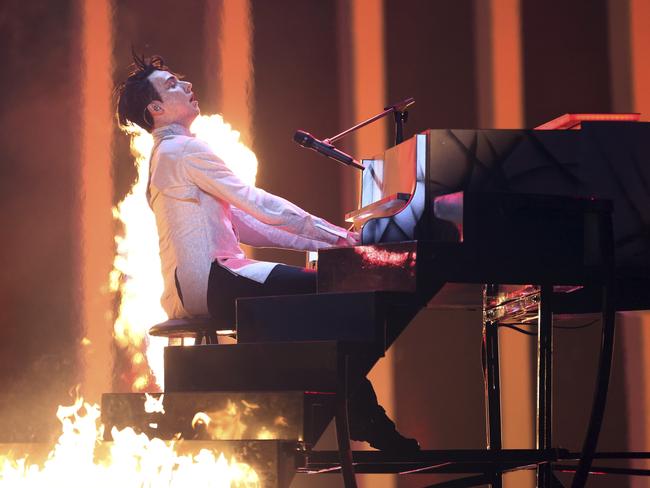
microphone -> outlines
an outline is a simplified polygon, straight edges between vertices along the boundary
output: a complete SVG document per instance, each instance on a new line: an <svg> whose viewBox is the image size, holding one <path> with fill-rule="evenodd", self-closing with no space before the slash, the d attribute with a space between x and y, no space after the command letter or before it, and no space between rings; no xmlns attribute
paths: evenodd
<svg viewBox="0 0 650 488"><path fill-rule="evenodd" d="M332 145L317 139L310 134L301 130L295 132L293 137L294 141L303 147L308 148L346 165L362 170L366 169L359 162L349 155L337 149Z"/></svg>

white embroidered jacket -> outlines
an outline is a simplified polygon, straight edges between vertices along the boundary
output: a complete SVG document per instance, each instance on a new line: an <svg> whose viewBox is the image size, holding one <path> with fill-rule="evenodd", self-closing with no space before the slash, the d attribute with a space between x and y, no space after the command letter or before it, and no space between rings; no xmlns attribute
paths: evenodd
<svg viewBox="0 0 650 488"><path fill-rule="evenodd" d="M239 243L263 247L277 247L300 250L314 250L336 244L340 238L350 239L347 231L309 213L284 199L242 182L209 147L205 142L194 137L181 125L174 124L153 130L154 142L150 172L149 200L155 215L159 235L160 253L164 287L161 304L171 319L197 315L207 315L207 289L211 263L216 260L234 273L263 283L277 263L262 262L246 258ZM183 297L182 304L176 289L175 273L178 279Z"/></svg>

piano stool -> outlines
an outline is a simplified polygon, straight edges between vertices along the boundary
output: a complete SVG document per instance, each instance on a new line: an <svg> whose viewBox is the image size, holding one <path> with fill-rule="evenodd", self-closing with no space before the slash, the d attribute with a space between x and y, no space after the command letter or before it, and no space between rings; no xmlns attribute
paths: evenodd
<svg viewBox="0 0 650 488"><path fill-rule="evenodd" d="M178 319L171 319L153 326L149 330L149 334L152 336L168 338L168 345L185 345L185 339L194 339L194 344L216 344L220 342L220 338L236 338L236 331L217 324L213 318L208 316L197 317Z"/></svg>

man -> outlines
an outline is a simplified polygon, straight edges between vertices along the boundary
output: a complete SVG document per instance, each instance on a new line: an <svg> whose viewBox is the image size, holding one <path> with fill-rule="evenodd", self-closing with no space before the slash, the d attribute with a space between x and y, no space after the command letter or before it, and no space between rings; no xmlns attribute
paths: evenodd
<svg viewBox="0 0 650 488"><path fill-rule="evenodd" d="M316 292L316 273L302 268L247 259L239 243L302 250L314 250L331 246L355 245L359 236L306 212L289 201L242 182L204 142L193 137L188 128L201 111L191 84L170 71L158 55L148 60L134 56L134 67L128 79L118 87L118 118L121 125L136 124L153 134L154 142L150 166L149 201L156 217L164 282L162 305L170 318L211 314L223 328L232 328L235 321L235 300L240 297L308 293ZM417 441L400 436L377 402L372 386L365 379L350 399L352 438L366 440L379 449L417 450Z"/></svg>

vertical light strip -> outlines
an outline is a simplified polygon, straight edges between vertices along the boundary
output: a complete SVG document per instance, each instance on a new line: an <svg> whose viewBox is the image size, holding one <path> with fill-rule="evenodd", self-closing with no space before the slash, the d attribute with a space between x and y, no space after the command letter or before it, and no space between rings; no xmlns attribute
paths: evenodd
<svg viewBox="0 0 650 488"><path fill-rule="evenodd" d="M352 115L356 123L381 111L388 103L386 99L387 95L385 58L384 5L383 0L352 0L350 7L350 36L352 52ZM368 375L386 412L391 418L395 418L394 385L394 366L393 349L388 350L385 357L381 359ZM382 153L388 146L387 136L388 120L384 119L361 129L354 134L355 155L360 158L369 157ZM363 480L363 485L379 488L392 488L398 484L395 476L377 476ZM360 180L359 173L355 199L359 202Z"/></svg>
<svg viewBox="0 0 650 488"><path fill-rule="evenodd" d="M111 96L112 90L112 17L111 0L81 0L83 49L81 163L81 206L80 213L81 223L80 290L81 321L85 331L83 354L85 366L81 393L91 401L98 402L103 392L111 391L112 373L112 353L113 297L108 288L108 281L114 255L114 237L112 213L112 196L113 192L111 151L113 129Z"/></svg>
<svg viewBox="0 0 650 488"><path fill-rule="evenodd" d="M357 122L369 117L381 111L387 104L387 99L384 38L384 15L383 0L353 0L351 6L352 21L351 26L352 31L351 36L353 55L353 97L354 117ZM386 118L360 130L355 133L356 153L358 157L369 157L384 151L387 146L387 136L388 122Z"/></svg>
<svg viewBox="0 0 650 488"><path fill-rule="evenodd" d="M650 70L650 28L648 24L648 19L650 19L650 2L647 0L630 0L630 45L632 80L632 87L634 110L642 113L642 120L646 121L650 121Z"/></svg>
<svg viewBox="0 0 650 488"><path fill-rule="evenodd" d="M479 108L479 125L484 128L523 128L524 124L521 26L520 11L520 0L475 0L475 7L477 88Z"/></svg>
<svg viewBox="0 0 650 488"><path fill-rule="evenodd" d="M524 128L523 92L521 20L520 7L520 0L491 0L490 34L492 49L493 124L493 128Z"/></svg>
<svg viewBox="0 0 650 488"><path fill-rule="evenodd" d="M630 20L630 55L633 110L642 114L641 120L650 122L650 95L648 87L650 87L650 28L648 28L648 19L650 19L650 2L646 0L630 0L629 16ZM643 312L638 314L638 319L642 325L639 329L645 354L639 359L644 373L650 371L650 354L646 353L650 350L650 313ZM641 378L644 394L643 407L646 413L650 405L650 382L647 374L643 374ZM642 446L638 446L638 450L648 450L650 443L650 422L645 421L645 438Z"/></svg>
<svg viewBox="0 0 650 488"><path fill-rule="evenodd" d="M253 95L254 87L252 56L252 32L250 0L229 0L221 2L222 7L219 28L219 44L221 95L221 111L226 121L232 124L234 129L241 133L243 142L250 147L252 134Z"/></svg>
<svg viewBox="0 0 650 488"><path fill-rule="evenodd" d="M520 0L475 0L475 6L477 91L479 107L479 124L482 128L515 129L524 127L521 17ZM534 448L534 432L535 424L533 342L527 337L502 329L499 334L502 416L502 437L505 448ZM504 477L504 487L534 486L535 476L534 472L521 471Z"/></svg>
<svg viewBox="0 0 650 488"><path fill-rule="evenodd" d="M213 1L206 2L206 27L205 36L207 60L207 73L208 83L215 83L214 89L219 93L218 108L225 121L240 133L242 142L251 148L253 144L252 124L254 109L254 83L252 53L253 32L251 6L250 0L222 0L221 2ZM252 246L241 245L247 256L255 258L256 250Z"/></svg>
<svg viewBox="0 0 650 488"><path fill-rule="evenodd" d="M511 129L524 128L525 122L524 118L522 38L520 0L491 0L490 31L490 40L492 55L491 71L492 107L492 127L496 129ZM535 400L534 363L532 359L535 353L534 342L527 337L502 328L500 335L500 366L502 393L502 431L504 447L515 448L534 448L535 436ZM504 477L504 487L532 487L535 483L535 475L533 471L520 471Z"/></svg>

